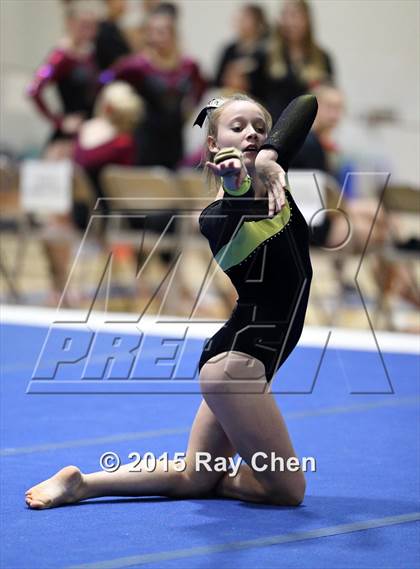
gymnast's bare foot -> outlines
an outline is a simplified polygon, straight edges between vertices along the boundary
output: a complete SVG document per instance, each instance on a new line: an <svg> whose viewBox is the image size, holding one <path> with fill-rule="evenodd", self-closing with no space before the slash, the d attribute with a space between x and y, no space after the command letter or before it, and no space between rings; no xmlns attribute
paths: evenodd
<svg viewBox="0 0 420 569"><path fill-rule="evenodd" d="M74 503L82 499L83 495L84 482L82 473L76 466L67 466L56 473L55 475L41 483L34 486L27 491L25 495L26 504L33 509L40 509L51 508L66 504Z"/></svg>

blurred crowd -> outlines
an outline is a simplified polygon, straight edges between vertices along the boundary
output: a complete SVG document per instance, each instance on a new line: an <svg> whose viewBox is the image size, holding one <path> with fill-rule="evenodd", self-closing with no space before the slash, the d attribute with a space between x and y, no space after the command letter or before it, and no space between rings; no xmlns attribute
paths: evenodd
<svg viewBox="0 0 420 569"><path fill-rule="evenodd" d="M115 142L113 146L116 154L105 154L103 161L144 166L160 165L174 170L182 164L197 164L193 152L185 152L184 126L199 104L207 102L209 93L245 92L256 98L270 111L274 122L292 99L322 84L334 85L334 68L331 56L318 45L314 34L309 4L304 0L291 0L281 3L277 20L270 30L263 8L259 5L248 4L238 7L235 23L235 36L230 44L222 48L213 77L204 77L195 58L182 53L179 26L180 12L175 2L143 1L144 24L134 32L126 33L119 25L128 6L126 0L102 0L104 11L102 18L91 0L61 0L65 10L66 34L52 49L36 73L27 92L38 110L51 123L51 134L45 148L45 158L73 157L84 166L85 128L89 120L101 118L114 127ZM110 103L97 105L97 100L106 97L107 87L116 82L123 82L131 87L132 97L140 99L137 105L130 105L126 120L121 120L121 111L116 110L117 97ZM50 108L45 95L45 87L54 85L60 99L61 109L58 114ZM131 143L128 153L118 152L122 132ZM98 129L98 148L104 145L104 132ZM91 152L94 143L92 134L88 147ZM109 130L107 144L111 142ZM119 107L126 107L125 100Z"/></svg>
<svg viewBox="0 0 420 569"><path fill-rule="evenodd" d="M145 0L141 4L143 20L136 30L122 26L128 6L127 0L102 0L98 2L90 0L56 0L62 2L65 18L65 34L50 51L34 75L28 89L28 97L52 128L43 150L43 157L48 160L71 159L86 172L98 197L102 197L101 172L106 165L139 166L163 166L171 170L199 166L202 155L202 137L192 134L190 127L197 113L213 96L244 92L261 102L270 111L274 123L288 103L298 95L313 91L318 97L319 113L311 133L292 166L297 169L322 171L342 182L343 168L334 133L345 112L345 98L336 81L334 57L319 44L314 28L310 3L306 0L286 0L279 2L277 18L269 23L262 4L238 4L234 25L234 35L228 45L220 46L219 57L212 76L205 76L193 54L184 54L179 31L182 15L176 3ZM362 250L376 214L376 205L352 199L347 206L355 221L352 248ZM318 228L314 237L317 246L333 246L347 230L339 219L329 214ZM373 240L383 241L390 220L382 213L377 218ZM73 216L53 222L84 227L86 222L75 207ZM53 110L46 95L46 87L55 87L60 103L60 112ZM66 256L56 255L50 245L48 254L57 266ZM417 299L408 283L403 292L413 301ZM57 268L52 273L63 273L65 267ZM59 278L56 289L63 288ZM404 281L398 272L399 285Z"/></svg>

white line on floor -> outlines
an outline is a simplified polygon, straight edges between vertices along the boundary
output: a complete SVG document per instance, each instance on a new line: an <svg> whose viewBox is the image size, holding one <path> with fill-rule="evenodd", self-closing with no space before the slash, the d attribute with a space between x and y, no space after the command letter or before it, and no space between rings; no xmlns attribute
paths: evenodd
<svg viewBox="0 0 420 569"><path fill-rule="evenodd" d="M145 333L159 336L166 335L179 334L181 330L189 329L189 337L203 339L213 335L222 325L225 321L203 321L197 320L185 321L181 318L166 316L157 321L157 317L143 316L139 322L135 322L135 313L105 313L69 310L58 310L47 308L21 306L1 305L0 309L1 319L3 323L48 327L53 324L60 327L70 327L83 330L88 329L131 334L138 334L140 330ZM332 333L328 348L334 348L367 351L377 351L375 340L371 330L360 330L341 328L332 328ZM420 353L420 340L418 335L378 331L375 335L381 351L386 352L415 354ZM298 346L311 347L324 347L330 328L326 327L315 327L305 326Z"/></svg>
<svg viewBox="0 0 420 569"><path fill-rule="evenodd" d="M118 558L111 560L94 562L71 566L67 569L117 569L178 559L183 559L200 556L226 552L258 548L294 542L346 534L361 531L412 522L420 520L420 511L396 516L392 516L321 528L310 530L264 537L250 540L246 540L170 551L146 554L142 554Z"/></svg>
<svg viewBox="0 0 420 569"><path fill-rule="evenodd" d="M50 443L25 447L7 448L0 450L0 456L12 456L64 449L81 447L143 439L148 438L155 438L163 436L170 436L188 433L190 429L189 427L182 427L173 429L164 429L126 433L102 437L66 441L55 443ZM379 408L411 406L417 406L419 403L419 399L416 395L411 397L383 399L375 402L363 403L355 405L318 408L304 410L284 413L284 417L288 420L299 419L316 416L341 414L366 411Z"/></svg>

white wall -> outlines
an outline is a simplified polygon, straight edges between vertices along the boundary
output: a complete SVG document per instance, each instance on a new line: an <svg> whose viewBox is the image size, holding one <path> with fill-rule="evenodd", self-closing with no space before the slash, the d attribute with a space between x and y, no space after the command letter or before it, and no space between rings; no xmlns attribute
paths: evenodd
<svg viewBox="0 0 420 569"><path fill-rule="evenodd" d="M394 173L400 180L420 184L419 154L420 92L420 3L416 0L313 0L312 4L318 38L321 44L332 53L335 59L339 82L347 96L348 119L344 125L340 136L346 146L355 146L362 153L376 150L371 144L392 157ZM1 142L19 150L31 145L40 146L49 128L36 114L24 98L23 91L32 71L60 36L62 26L59 0L0 0L1 77L0 94L2 103L1 116ZM179 0L181 15L181 34L185 51L199 60L204 71L211 74L221 46L231 38L232 20L237 7L247 2L240 0ZM394 110L401 120L399 125L370 131L357 119L361 115L374 108ZM280 1L266 0L258 2L265 7L272 23L280 8ZM131 15L136 16L139 0L130 0Z"/></svg>

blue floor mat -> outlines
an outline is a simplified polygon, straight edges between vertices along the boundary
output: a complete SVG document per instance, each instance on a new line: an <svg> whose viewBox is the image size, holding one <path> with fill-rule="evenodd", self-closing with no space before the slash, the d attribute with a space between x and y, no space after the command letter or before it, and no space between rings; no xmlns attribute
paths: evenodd
<svg viewBox="0 0 420 569"><path fill-rule="evenodd" d="M386 372L377 353L327 349L312 393L308 393L323 350L319 348L297 348L278 374L276 398L284 414L298 455L316 457L317 472L307 473L308 487L304 504L297 508L282 508L223 500L199 500L179 501L162 498L103 498L53 510L31 511L24 504L24 490L68 464L76 464L85 472L98 470L101 453L114 450L126 463L129 451L164 453L184 452L190 426L200 401L199 394L54 395L26 394L26 390L47 332L43 327L2 326L1 428L1 488L2 514L1 567L9 569L42 569L85 565L89 567L158 567L163 569L220 567L345 568L414 568L419 566L419 526L410 515L419 512L419 363L416 355L383 353ZM372 523L374 519L379 525L356 530L360 522ZM281 543L281 538L293 533L297 540ZM324 529L326 534L318 538L310 533ZM273 537L273 545L264 545L264 538ZM389 393L389 381L394 393Z"/></svg>

